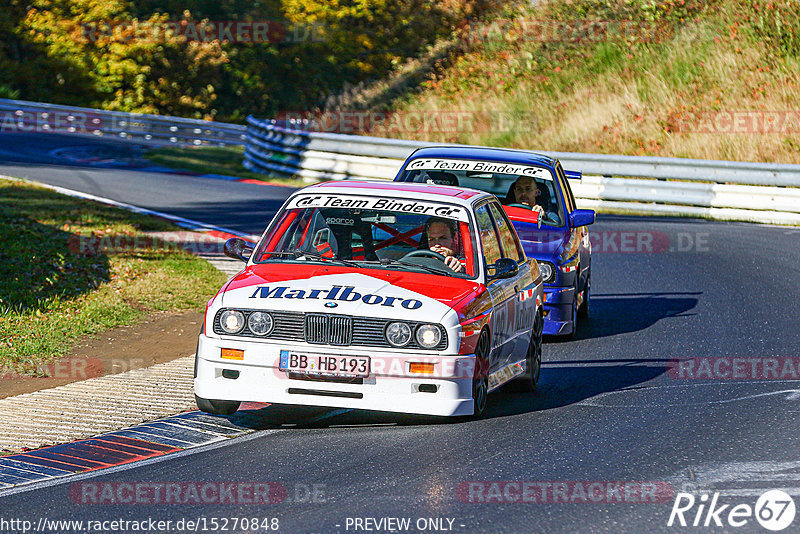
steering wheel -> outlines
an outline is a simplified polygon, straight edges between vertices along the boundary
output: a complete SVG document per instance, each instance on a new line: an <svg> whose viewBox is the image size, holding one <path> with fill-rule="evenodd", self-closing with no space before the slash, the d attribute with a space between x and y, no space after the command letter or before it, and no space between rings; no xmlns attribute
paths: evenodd
<svg viewBox="0 0 800 534"><path fill-rule="evenodd" d="M532 210L534 209L530 206L524 204L516 203L511 203L513 204L509 204L506 206L518 208L523 208L528 210Z"/></svg>
<svg viewBox="0 0 800 534"><path fill-rule="evenodd" d="M440 261L445 262L446 258L445 256L439 253L430 250L420 249L408 253L402 258L419 257L431 257Z"/></svg>

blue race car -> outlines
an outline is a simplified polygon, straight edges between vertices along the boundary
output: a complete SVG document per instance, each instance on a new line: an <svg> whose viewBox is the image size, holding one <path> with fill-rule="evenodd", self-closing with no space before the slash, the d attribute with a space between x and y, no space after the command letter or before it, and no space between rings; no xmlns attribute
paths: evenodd
<svg viewBox="0 0 800 534"><path fill-rule="evenodd" d="M527 257L538 262L542 275L546 300L544 308L545 319L544 334L575 336L579 317L588 317L591 285L591 247L587 226L595 221L595 211L578 209L567 178L580 179L580 172L564 171L559 161L550 157L526 151L480 147L433 146L418 149L407 158L395 179L399 181L458 186L491 192L500 199L522 242Z"/></svg>

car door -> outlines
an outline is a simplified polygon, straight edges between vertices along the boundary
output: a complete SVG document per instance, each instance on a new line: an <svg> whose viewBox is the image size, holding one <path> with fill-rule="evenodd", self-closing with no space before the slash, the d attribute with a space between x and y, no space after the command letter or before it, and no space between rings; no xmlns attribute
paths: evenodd
<svg viewBox="0 0 800 534"><path fill-rule="evenodd" d="M490 373L501 367L508 358L509 320L508 302L509 298L509 285L507 280L501 279L488 280L490 275L495 274L492 265L502 257L502 250L496 228L489 210L488 203L485 203L476 208L475 212L487 278L487 288L491 296L493 305L489 321L491 339Z"/></svg>
<svg viewBox="0 0 800 534"><path fill-rule="evenodd" d="M526 297L533 294L530 290L534 288L533 281L524 251L509 219L500 205L494 202L488 205L499 236L502 252L504 257L513 259L518 264L518 271L515 276L504 280L504 296L508 313L508 338L506 342L505 359L505 364L521 360L525 357L531 337L533 321L535 314L535 299Z"/></svg>

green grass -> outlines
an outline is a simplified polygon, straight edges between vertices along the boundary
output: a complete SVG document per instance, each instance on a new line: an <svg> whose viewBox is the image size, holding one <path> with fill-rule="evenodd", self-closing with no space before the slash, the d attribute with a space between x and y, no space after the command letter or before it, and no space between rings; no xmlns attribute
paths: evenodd
<svg viewBox="0 0 800 534"><path fill-rule="evenodd" d="M307 185L302 179L273 174L269 175L251 172L242 165L244 148L236 146L228 147L196 147L176 148L170 147L154 149L146 153L145 157L153 162L170 168L187 170L205 174L220 174L299 187Z"/></svg>
<svg viewBox="0 0 800 534"><path fill-rule="evenodd" d="M224 282L226 277L205 261L172 246L161 244L145 237L145 232L181 230L167 221L63 195L24 183L7 180L0 180L0 298L0 368L28 374L37 373L36 368L66 352L83 336L123 325L131 325L156 312L178 312L203 309L205 302ZM98 241L118 246L93 248L81 245Z"/></svg>

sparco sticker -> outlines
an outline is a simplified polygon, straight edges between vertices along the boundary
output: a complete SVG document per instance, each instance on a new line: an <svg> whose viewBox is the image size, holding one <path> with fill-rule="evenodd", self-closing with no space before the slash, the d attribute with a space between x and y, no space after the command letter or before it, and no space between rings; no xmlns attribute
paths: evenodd
<svg viewBox="0 0 800 534"><path fill-rule="evenodd" d="M518 175L529 176L535 178L552 181L553 177L550 171L544 168L535 166L514 164L499 162L493 162L453 159L431 159L421 158L412 161L407 165L406 170L435 170L468 171L492 173Z"/></svg>
<svg viewBox="0 0 800 534"><path fill-rule="evenodd" d="M464 208L454 205L429 202L418 200L412 200L342 195L325 195L302 195L292 198L288 206L289 209L300 208L341 208L392 211L454 219L464 222L468 222L468 215Z"/></svg>

